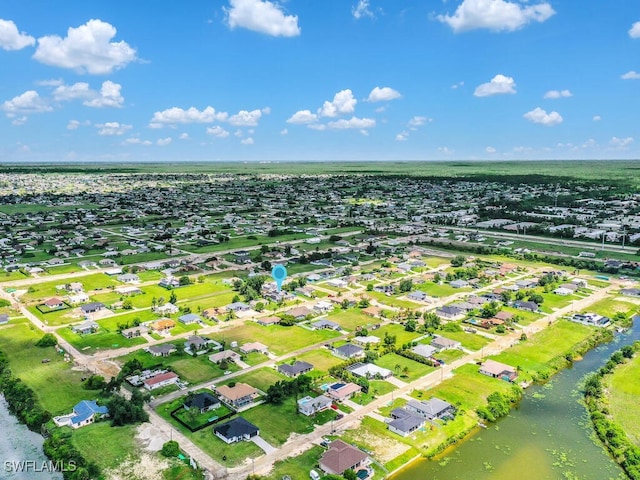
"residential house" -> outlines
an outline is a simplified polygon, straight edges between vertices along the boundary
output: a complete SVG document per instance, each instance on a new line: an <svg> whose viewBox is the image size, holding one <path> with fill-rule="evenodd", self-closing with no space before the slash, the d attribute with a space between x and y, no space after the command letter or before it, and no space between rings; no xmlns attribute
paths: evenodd
<svg viewBox="0 0 640 480"><path fill-rule="evenodd" d="M457 307L451 306L443 306L435 310L436 315L443 318L450 319L454 319L461 318L465 312L461 309Z"/></svg>
<svg viewBox="0 0 640 480"><path fill-rule="evenodd" d="M580 323L591 326L605 327L611 324L610 318L594 313L575 313L570 319L575 322Z"/></svg>
<svg viewBox="0 0 640 480"><path fill-rule="evenodd" d="M620 293L625 296L636 297L640 297L640 289L638 288L625 288L620 290Z"/></svg>
<svg viewBox="0 0 640 480"><path fill-rule="evenodd" d="M299 306L286 311L286 314L291 316L298 320L298 321L303 320L308 316L313 314L314 312L310 309L305 306Z"/></svg>
<svg viewBox="0 0 640 480"><path fill-rule="evenodd" d="M427 359L429 359L438 351L436 347L429 345L419 344L413 347L412 347L411 351L415 354Z"/></svg>
<svg viewBox="0 0 640 480"><path fill-rule="evenodd" d="M309 396L306 396L298 400L298 411L306 416L310 416L328 409L330 408L333 402L332 399L324 395L320 395L320 396L313 398Z"/></svg>
<svg viewBox="0 0 640 480"><path fill-rule="evenodd" d="M99 325L95 322L90 320L81 324L72 326L72 331L76 333L81 335L94 333L99 329Z"/></svg>
<svg viewBox="0 0 640 480"><path fill-rule="evenodd" d="M136 326L124 329L119 332L126 338L133 338L140 337L143 333L147 333L149 329L145 326L141 325L137 326Z"/></svg>
<svg viewBox="0 0 640 480"><path fill-rule="evenodd" d="M138 295L142 293L142 291L139 287L131 285L128 285L124 286L119 286L115 288L116 293L117 293L124 296L129 296Z"/></svg>
<svg viewBox="0 0 640 480"><path fill-rule="evenodd" d="M61 308L64 307L64 301L56 297L53 297L43 302L44 305L51 309Z"/></svg>
<svg viewBox="0 0 640 480"><path fill-rule="evenodd" d="M326 474L341 475L347 470L352 470L356 471L372 462L367 454L355 447L341 440L335 440L329 444L328 449L322 455L319 461L319 466Z"/></svg>
<svg viewBox="0 0 640 480"><path fill-rule="evenodd" d="M222 345L216 341L201 337L202 336L191 335L193 336L189 336L185 342L185 349L191 352L197 352L206 349L210 347L216 349L221 349Z"/></svg>
<svg viewBox="0 0 640 480"><path fill-rule="evenodd" d="M75 429L82 427L95 422L95 421L108 416L108 408L105 406L99 406L95 401L83 400L74 406L71 414L55 417L54 422L59 426L63 426L68 425Z"/></svg>
<svg viewBox="0 0 640 480"><path fill-rule="evenodd" d="M224 350L224 351L213 354L209 356L209 360L214 363L219 363L223 361L232 361L234 362L241 359L241 356L236 352L232 350Z"/></svg>
<svg viewBox="0 0 640 480"><path fill-rule="evenodd" d="M381 342L380 338L375 336L370 335L368 336L358 336L354 337L352 341L357 344L365 346L368 345L375 345Z"/></svg>
<svg viewBox="0 0 640 480"><path fill-rule="evenodd" d="M196 323L201 323L202 320L200 316L196 314L190 313L178 317L178 321L186 325L190 325Z"/></svg>
<svg viewBox="0 0 640 480"><path fill-rule="evenodd" d="M144 388L150 391L166 386L170 385L175 384L180 380L177 374L173 372L163 372L165 373L160 373L145 379L143 383Z"/></svg>
<svg viewBox="0 0 640 480"><path fill-rule="evenodd" d="M435 348L438 352L443 350L454 349L462 349L461 342L453 340L441 336L437 336L431 341L431 346Z"/></svg>
<svg viewBox="0 0 640 480"><path fill-rule="evenodd" d="M177 313L179 311L179 307L173 304L168 302L160 306L156 306L155 308L155 312L161 315L169 315Z"/></svg>
<svg viewBox="0 0 640 480"><path fill-rule="evenodd" d="M559 287L553 290L553 292L554 294L562 296L566 296L570 295L574 293L572 290L562 287Z"/></svg>
<svg viewBox="0 0 640 480"><path fill-rule="evenodd" d="M410 400L404 408L410 412L420 416L427 420L432 421L437 419L441 420L447 418L453 418L455 411L455 407L451 404L435 397L425 401Z"/></svg>
<svg viewBox="0 0 640 480"><path fill-rule="evenodd" d="M201 392L196 394L189 398L184 402L183 407L187 410L194 408L200 411L200 413L204 413L208 411L214 410L221 407L221 403L219 399L210 393L206 392Z"/></svg>
<svg viewBox="0 0 640 480"><path fill-rule="evenodd" d="M373 306L369 306L361 310L362 313L369 316L373 317L377 317L381 314L381 309L378 307Z"/></svg>
<svg viewBox="0 0 640 480"><path fill-rule="evenodd" d="M245 354L256 352L261 353L267 355L268 353L268 346L265 345L259 342L251 342L243 344L240 348L240 351Z"/></svg>
<svg viewBox="0 0 640 480"><path fill-rule="evenodd" d="M319 320L312 323L311 326L316 329L328 329L337 330L337 331L341 329L340 325L327 319L323 319L325 318Z"/></svg>
<svg viewBox="0 0 640 480"><path fill-rule="evenodd" d="M259 429L253 424L241 417L237 417L222 424L214 426L213 430L215 435L224 441L229 444L241 441L247 441L259 435Z"/></svg>
<svg viewBox="0 0 640 480"><path fill-rule="evenodd" d="M365 352L363 348L359 346L348 343L339 347L338 347L333 350L333 354L341 358L348 359L360 358L365 356Z"/></svg>
<svg viewBox="0 0 640 480"><path fill-rule="evenodd" d="M425 302L428 300L428 296L425 292L418 290L411 292L407 294L407 298L410 300L414 301Z"/></svg>
<svg viewBox="0 0 640 480"><path fill-rule="evenodd" d="M8 323L9 321L9 315L7 314L0 314L0 325L4 325Z"/></svg>
<svg viewBox="0 0 640 480"><path fill-rule="evenodd" d="M89 296L84 292L79 292L79 293L72 295L68 295L68 300L70 304L75 305L81 304L89 301Z"/></svg>
<svg viewBox="0 0 640 480"><path fill-rule="evenodd" d="M496 378L502 379L508 381L513 381L517 377L517 373L516 369L508 365L489 359L484 361L479 370L480 373L491 377Z"/></svg>
<svg viewBox="0 0 640 480"><path fill-rule="evenodd" d="M179 279L171 276L170 276L162 278L158 284L158 285L162 287L167 289L171 289L176 288L180 286L180 282Z"/></svg>
<svg viewBox="0 0 640 480"><path fill-rule="evenodd" d="M313 365L307 362L297 360L292 364L282 364L277 367L278 372L290 378L294 378L300 375L305 374L309 372L313 369Z"/></svg>
<svg viewBox="0 0 640 480"><path fill-rule="evenodd" d="M83 314L87 315L93 313L103 310L105 307L103 303L99 302L91 302L80 307Z"/></svg>
<svg viewBox="0 0 640 480"><path fill-rule="evenodd" d="M175 327L176 325L175 321L171 319L167 318L163 318L155 321L150 324L150 327L154 332L159 333L167 331Z"/></svg>
<svg viewBox="0 0 640 480"><path fill-rule="evenodd" d="M170 343L165 344L151 346L146 349L152 356L157 357L166 357L173 353L177 351L175 345Z"/></svg>
<svg viewBox="0 0 640 480"><path fill-rule="evenodd" d="M351 372L354 376L363 377L369 379L384 379L388 378L393 375L392 371L374 364L368 363L356 363L347 367L347 370Z"/></svg>
<svg viewBox="0 0 640 480"><path fill-rule="evenodd" d="M216 316L217 315L219 314L219 310L216 308L210 308L203 310L201 313L202 317L209 320L212 320L217 322L218 320Z"/></svg>
<svg viewBox="0 0 640 480"><path fill-rule="evenodd" d="M533 312L537 312L539 309L538 305L534 302L530 301L526 301L518 300L513 303L514 307L519 309Z"/></svg>
<svg viewBox="0 0 640 480"><path fill-rule="evenodd" d="M454 288L463 288L468 286L469 284L469 282L465 280L459 279L449 282L449 284L450 286Z"/></svg>
<svg viewBox="0 0 640 480"><path fill-rule="evenodd" d="M125 273L127 274L118 275L117 280L123 283L139 283L140 279L138 275L130 273Z"/></svg>
<svg viewBox="0 0 640 480"><path fill-rule="evenodd" d="M243 302L235 302L225 306L226 311L240 312L244 312L250 310L250 306L247 304Z"/></svg>
<svg viewBox="0 0 640 480"><path fill-rule="evenodd" d="M362 387L354 383L348 383L338 382L329 386L326 391L327 396L331 398L336 401L341 402L350 398L357 393L361 392Z"/></svg>
<svg viewBox="0 0 640 480"><path fill-rule="evenodd" d="M539 284L537 279L520 279L515 282L518 287L522 289L530 289L535 287Z"/></svg>
<svg viewBox="0 0 640 480"><path fill-rule="evenodd" d="M386 424L388 429L393 432L405 437L423 427L425 423L425 419L421 416L411 412L403 408L397 408L391 411L392 420Z"/></svg>
<svg viewBox="0 0 640 480"><path fill-rule="evenodd" d="M244 383L237 383L232 387L225 385L215 388L221 400L225 403L235 408L241 408L254 402L259 396L258 390L251 386Z"/></svg>
<svg viewBox="0 0 640 480"><path fill-rule="evenodd" d="M334 307L330 302L324 301L319 301L314 305L313 310L321 314L331 312L334 308Z"/></svg>
<svg viewBox="0 0 640 480"><path fill-rule="evenodd" d="M264 317L257 320L257 323L264 326L279 324L281 320L280 317L274 316L267 316L269 317Z"/></svg>

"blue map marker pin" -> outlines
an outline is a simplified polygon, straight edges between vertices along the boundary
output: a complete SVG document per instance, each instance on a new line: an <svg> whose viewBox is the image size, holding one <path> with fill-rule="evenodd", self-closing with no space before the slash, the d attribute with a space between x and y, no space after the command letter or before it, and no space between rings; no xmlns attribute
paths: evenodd
<svg viewBox="0 0 640 480"><path fill-rule="evenodd" d="M287 276L287 271L285 267L280 264L276 264L272 269L272 276L276 283L278 293L281 289L282 284Z"/></svg>

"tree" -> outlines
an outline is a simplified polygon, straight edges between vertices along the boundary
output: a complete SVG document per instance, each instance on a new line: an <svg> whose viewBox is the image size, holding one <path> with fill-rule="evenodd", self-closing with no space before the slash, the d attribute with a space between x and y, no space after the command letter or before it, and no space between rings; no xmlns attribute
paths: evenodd
<svg viewBox="0 0 640 480"><path fill-rule="evenodd" d="M181 276L179 280L179 284L180 286L184 286L192 284L192 280L191 279L188 275L183 275L185 276Z"/></svg>
<svg viewBox="0 0 640 480"><path fill-rule="evenodd" d="M44 348L45 347L49 347L56 346L57 344L57 340L56 338L53 334L49 333L45 333L35 344L36 346Z"/></svg>
<svg viewBox="0 0 640 480"><path fill-rule="evenodd" d="M131 299L128 298L124 300L122 304L122 308L126 310L129 310L133 308L133 304Z"/></svg>
<svg viewBox="0 0 640 480"><path fill-rule="evenodd" d="M528 299L533 302L537 304L537 305L541 305L544 301L544 297L540 294L536 293L533 293L529 295Z"/></svg>
<svg viewBox="0 0 640 480"><path fill-rule="evenodd" d="M177 441L170 440L163 444L161 451L162 455L168 458L172 458L177 457L180 453L180 449L179 445Z"/></svg>
<svg viewBox="0 0 640 480"><path fill-rule="evenodd" d="M368 283L366 287L367 291L373 291L374 287L375 286L371 283Z"/></svg>
<svg viewBox="0 0 640 480"><path fill-rule="evenodd" d="M345 480L358 480L358 478L356 472L352 469L348 469L343 472L343 476Z"/></svg>
<svg viewBox="0 0 640 480"><path fill-rule="evenodd" d="M178 299L176 294L173 290L169 298L169 303L176 304Z"/></svg>
<svg viewBox="0 0 640 480"><path fill-rule="evenodd" d="M424 320L425 327L428 329L436 329L440 327L441 321L440 319L435 313L431 312L425 312L423 316Z"/></svg>
<svg viewBox="0 0 640 480"><path fill-rule="evenodd" d="M404 327L405 331L411 332L415 332L417 327L417 322L414 320L409 320L405 323Z"/></svg>
<svg viewBox="0 0 640 480"><path fill-rule="evenodd" d="M107 384L103 376L97 375L91 375L83 384L83 388L89 390L101 390L105 388Z"/></svg>
<svg viewBox="0 0 640 480"><path fill-rule="evenodd" d="M400 282L399 287L400 292L410 292L413 286L413 282L412 279L405 279Z"/></svg>
<svg viewBox="0 0 640 480"><path fill-rule="evenodd" d="M466 261L466 257L465 257L462 255L456 255L451 261L451 266L456 267L461 267Z"/></svg>

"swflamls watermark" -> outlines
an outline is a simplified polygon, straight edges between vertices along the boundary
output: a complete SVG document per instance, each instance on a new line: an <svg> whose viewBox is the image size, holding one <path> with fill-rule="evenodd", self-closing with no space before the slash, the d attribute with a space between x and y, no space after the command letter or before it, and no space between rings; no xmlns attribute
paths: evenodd
<svg viewBox="0 0 640 480"><path fill-rule="evenodd" d="M77 466L75 461L64 462L60 461L47 461L25 460L18 461L13 460L4 462L4 471L10 473L24 473L69 472L76 471Z"/></svg>

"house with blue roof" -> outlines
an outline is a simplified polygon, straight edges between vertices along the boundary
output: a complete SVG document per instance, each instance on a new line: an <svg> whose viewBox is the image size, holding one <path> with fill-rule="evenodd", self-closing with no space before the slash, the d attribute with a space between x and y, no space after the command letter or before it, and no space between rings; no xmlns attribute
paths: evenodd
<svg viewBox="0 0 640 480"><path fill-rule="evenodd" d="M107 407L98 405L95 401L83 400L74 406L71 414L55 417L54 422L59 426L63 426L67 425L77 429L78 428L85 426L107 416L109 412Z"/></svg>

